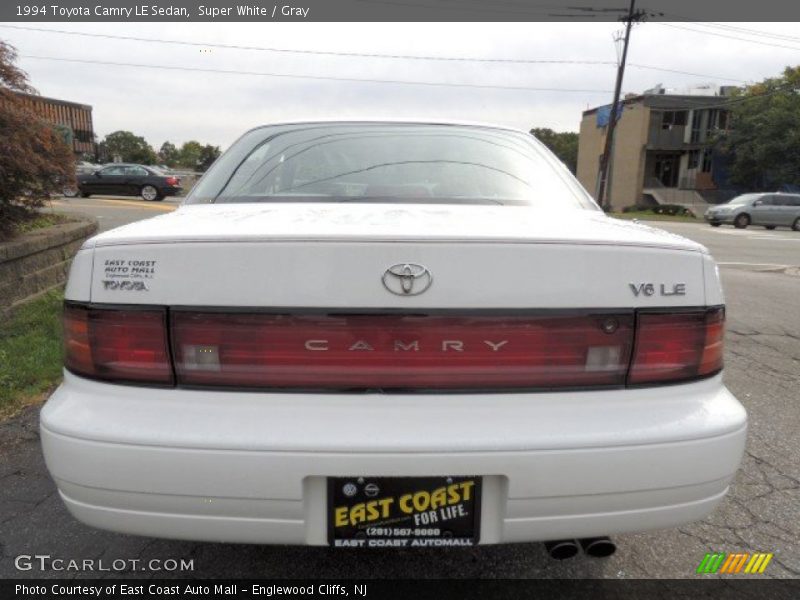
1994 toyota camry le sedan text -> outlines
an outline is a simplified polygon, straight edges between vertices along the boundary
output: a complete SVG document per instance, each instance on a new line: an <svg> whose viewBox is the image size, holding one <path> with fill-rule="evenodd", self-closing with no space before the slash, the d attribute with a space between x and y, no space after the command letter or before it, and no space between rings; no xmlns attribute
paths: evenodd
<svg viewBox="0 0 800 600"><path fill-rule="evenodd" d="M142 535L212 541L340 546L441 546L566 540L561 549L577 548L573 540L676 525L702 518L723 498L738 467L745 445L746 411L722 384L724 302L715 263L703 246L663 231L606 217L559 161L527 133L494 127L456 124L376 122L306 122L259 127L243 135L207 172L178 211L100 234L88 241L75 257L67 287L64 320L66 355L64 382L42 410L41 433L47 465L71 514L92 526Z"/></svg>

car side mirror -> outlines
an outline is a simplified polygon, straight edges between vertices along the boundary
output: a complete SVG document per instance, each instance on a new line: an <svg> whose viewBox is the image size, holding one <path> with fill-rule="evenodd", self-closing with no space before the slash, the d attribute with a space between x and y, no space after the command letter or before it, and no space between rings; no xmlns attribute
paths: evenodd
<svg viewBox="0 0 800 600"><path fill-rule="evenodd" d="M94 174L94 176L98 178L102 177L100 171L95 171Z"/></svg>
<svg viewBox="0 0 800 600"><path fill-rule="evenodd" d="M759 199L758 199L753 202L753 206L758 206L762 204L763 204L763 200Z"/></svg>

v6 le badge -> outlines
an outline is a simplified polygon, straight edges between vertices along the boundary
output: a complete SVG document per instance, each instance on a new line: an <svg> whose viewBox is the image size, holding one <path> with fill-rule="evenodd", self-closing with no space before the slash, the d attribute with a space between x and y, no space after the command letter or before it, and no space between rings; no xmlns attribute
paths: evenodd
<svg viewBox="0 0 800 600"><path fill-rule="evenodd" d="M676 283L671 285L671 288L668 284L662 283L658 284L654 283L629 283L630 289L636 297L642 296L651 297L657 294L660 296L686 296L686 283Z"/></svg>

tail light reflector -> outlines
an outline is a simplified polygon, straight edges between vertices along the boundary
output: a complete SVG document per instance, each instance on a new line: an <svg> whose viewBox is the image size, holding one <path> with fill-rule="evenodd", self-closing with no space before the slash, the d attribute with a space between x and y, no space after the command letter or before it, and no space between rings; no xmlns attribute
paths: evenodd
<svg viewBox="0 0 800 600"><path fill-rule="evenodd" d="M64 314L65 364L67 368L78 374L100 379L165 384L174 383L167 342L166 310L106 310L67 305Z"/></svg>
<svg viewBox="0 0 800 600"><path fill-rule="evenodd" d="M177 177L170 176L166 178L166 184L170 186L175 186L179 185L180 181Z"/></svg>
<svg viewBox="0 0 800 600"><path fill-rule="evenodd" d="M194 385L308 388L398 388L475 389L623 385L634 337L632 315L596 316L496 317L356 315L322 316L174 312L172 316L172 339L178 383Z"/></svg>
<svg viewBox="0 0 800 600"><path fill-rule="evenodd" d="M628 383L637 384L669 382L713 374L721 369L723 364L723 346L724 308L717 308L712 310L682 313L640 313L637 320L635 349Z"/></svg>

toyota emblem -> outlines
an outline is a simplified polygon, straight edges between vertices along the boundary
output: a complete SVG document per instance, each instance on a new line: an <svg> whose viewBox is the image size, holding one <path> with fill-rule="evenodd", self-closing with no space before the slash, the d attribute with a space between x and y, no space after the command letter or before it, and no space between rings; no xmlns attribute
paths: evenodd
<svg viewBox="0 0 800 600"><path fill-rule="evenodd" d="M432 285L433 279L429 270L422 265L413 263L398 263L388 268L383 274L382 281L385 288L391 293L402 296L411 296L418 295L424 292Z"/></svg>

